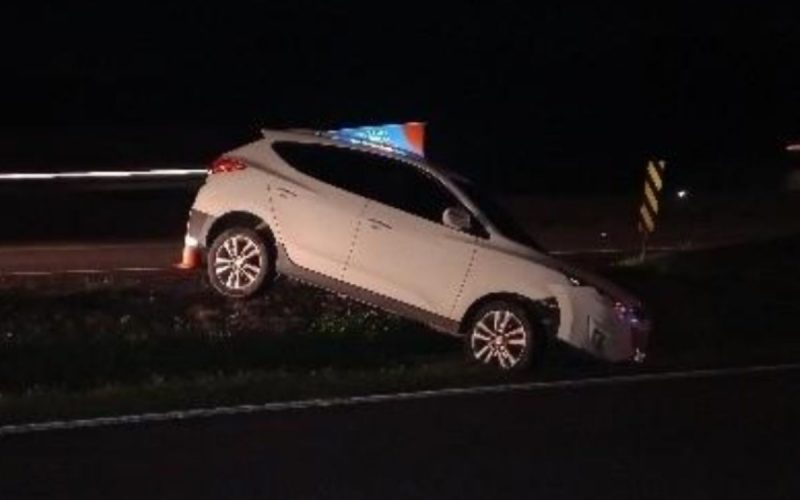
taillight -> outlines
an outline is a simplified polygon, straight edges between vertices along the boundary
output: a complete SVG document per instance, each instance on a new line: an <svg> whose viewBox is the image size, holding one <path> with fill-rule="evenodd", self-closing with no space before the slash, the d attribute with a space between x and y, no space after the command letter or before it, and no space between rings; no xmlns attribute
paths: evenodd
<svg viewBox="0 0 800 500"><path fill-rule="evenodd" d="M208 171L209 175L243 170L246 168L246 164L239 160L232 158L223 156L216 160L211 166Z"/></svg>

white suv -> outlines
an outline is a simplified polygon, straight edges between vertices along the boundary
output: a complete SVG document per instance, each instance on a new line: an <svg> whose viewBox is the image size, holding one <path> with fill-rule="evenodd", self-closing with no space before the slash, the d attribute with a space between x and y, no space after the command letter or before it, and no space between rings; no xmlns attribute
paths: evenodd
<svg viewBox="0 0 800 500"><path fill-rule="evenodd" d="M649 325L639 300L607 281L574 268L550 256L530 242L491 200L466 179L425 162L421 154L420 124L411 124L330 132L296 131L263 131L263 138L224 154L213 166L191 209L185 243L184 262L205 258L210 283L224 296L246 298L258 292L279 274L307 282L422 322L438 330L465 337L468 355L474 360L506 370L526 368L550 339L558 339L603 359L643 361Z"/></svg>

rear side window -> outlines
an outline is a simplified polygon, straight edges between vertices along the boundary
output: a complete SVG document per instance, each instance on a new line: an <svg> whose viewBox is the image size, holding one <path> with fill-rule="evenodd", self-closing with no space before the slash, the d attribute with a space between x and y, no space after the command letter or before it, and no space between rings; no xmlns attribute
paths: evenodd
<svg viewBox="0 0 800 500"><path fill-rule="evenodd" d="M353 152L343 149L321 145L286 142L278 142L273 145L274 151L285 161L294 168L303 173L333 186L364 196L363 162L362 158Z"/></svg>
<svg viewBox="0 0 800 500"><path fill-rule="evenodd" d="M438 181L412 165L378 155L324 145L283 142L277 142L273 147L277 154L296 169L323 182L343 189L437 223L442 223L442 214L446 208L460 205L457 199Z"/></svg>

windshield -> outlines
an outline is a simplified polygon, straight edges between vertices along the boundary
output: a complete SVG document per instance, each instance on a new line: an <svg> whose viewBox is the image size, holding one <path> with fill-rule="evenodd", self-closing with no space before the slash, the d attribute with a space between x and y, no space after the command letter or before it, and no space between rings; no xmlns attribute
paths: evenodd
<svg viewBox="0 0 800 500"><path fill-rule="evenodd" d="M471 182L460 178L450 178L472 201L488 219L495 228L504 236L512 240L543 252L547 251L528 234L528 233L508 211L492 195Z"/></svg>

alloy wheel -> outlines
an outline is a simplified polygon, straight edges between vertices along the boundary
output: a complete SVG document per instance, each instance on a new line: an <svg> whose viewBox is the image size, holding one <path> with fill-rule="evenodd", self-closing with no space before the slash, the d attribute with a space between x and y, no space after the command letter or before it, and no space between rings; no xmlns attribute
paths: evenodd
<svg viewBox="0 0 800 500"><path fill-rule="evenodd" d="M261 275L264 269L264 260L260 245L249 236L244 234L232 234L218 246L214 255L213 271L219 283L229 290L236 292L240 292L254 285Z"/></svg>
<svg viewBox="0 0 800 500"><path fill-rule="evenodd" d="M523 320L513 311L501 309L489 311L475 322L469 340L472 357L476 360L487 365L493 364L504 370L510 370L519 364L526 354L529 347L529 333Z"/></svg>

